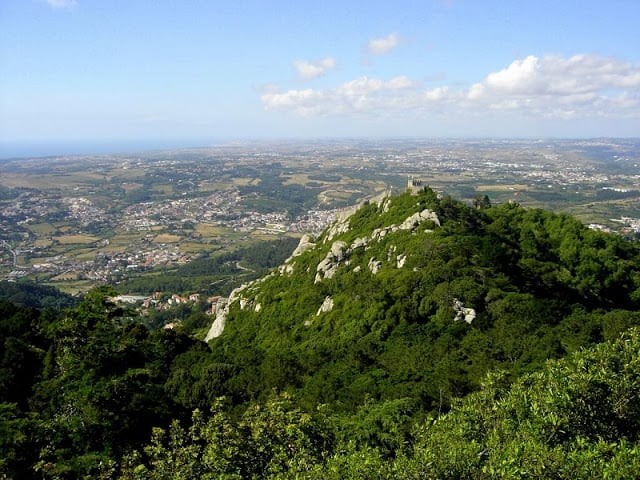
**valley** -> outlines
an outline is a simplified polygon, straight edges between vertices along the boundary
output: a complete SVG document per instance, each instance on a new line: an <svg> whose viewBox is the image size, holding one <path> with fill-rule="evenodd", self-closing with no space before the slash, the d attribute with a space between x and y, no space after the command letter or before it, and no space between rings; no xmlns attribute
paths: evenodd
<svg viewBox="0 0 640 480"><path fill-rule="evenodd" d="M386 191L401 193L412 176L440 192L469 202L486 194L494 204L506 202L570 213L592 227L634 237L640 232L640 146L634 140L445 140L391 139L387 141L348 140L297 142L259 142L192 149L147 152L125 155L87 155L7 160L0 161L0 275L7 280L25 279L57 287L71 293L81 293L99 284L126 285L128 280L174 270L198 258L221 255L251 245L280 238L316 234L332 222L340 210ZM212 289L200 293L216 294L221 292Z"/></svg>

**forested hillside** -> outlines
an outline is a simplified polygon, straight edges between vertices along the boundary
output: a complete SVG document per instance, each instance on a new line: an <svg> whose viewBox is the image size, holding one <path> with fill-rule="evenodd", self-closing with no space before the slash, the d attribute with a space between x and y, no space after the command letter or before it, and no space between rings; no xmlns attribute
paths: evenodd
<svg viewBox="0 0 640 480"><path fill-rule="evenodd" d="M640 246L616 236L589 230L570 217L508 204L493 206L483 197L470 206L427 190L377 199L341 219L316 239L306 237L283 266L235 292L216 320L222 327L208 344L174 330L149 330L131 314L108 300L116 293L108 288L95 289L74 309L45 312L4 302L0 306L0 473L10 478L523 478L632 478L640 476L637 458L640 404L640 339L633 327L640 324Z"/></svg>
<svg viewBox="0 0 640 480"><path fill-rule="evenodd" d="M486 199L480 199L473 208L447 197L440 199L428 189L421 193L379 198L331 227L315 241L305 240L300 253L264 281L253 283L234 295L223 334L210 342L213 357L223 364L232 357L240 368L237 375L225 381L224 391L238 401L260 398L273 389L291 389L307 408L324 402L341 411L353 412L369 401L409 399L408 405L420 411L447 408L450 400L475 390L488 371L500 368L514 376L537 369L547 358L558 358L585 345L612 338L639 318L636 311L640 302L640 259L638 245L614 236L587 229L570 217L540 210L527 210L510 203L491 208Z"/></svg>
<svg viewBox="0 0 640 480"><path fill-rule="evenodd" d="M57 310L74 306L78 303L76 298L62 292L54 287L36 284L28 282L19 282L0 281L0 300L4 300L19 305L41 309L49 308Z"/></svg>
<svg viewBox="0 0 640 480"><path fill-rule="evenodd" d="M188 292L197 291L203 294L227 294L232 290L239 280L253 279L267 273L268 269L281 263L290 253L296 244L296 239L291 237L284 237L276 240L264 241L229 252L216 255L205 254L190 262L173 269L161 271L156 275L146 275L135 277L119 283L116 287L121 293L129 293L134 292L144 295L150 295L155 291L174 292Z"/></svg>

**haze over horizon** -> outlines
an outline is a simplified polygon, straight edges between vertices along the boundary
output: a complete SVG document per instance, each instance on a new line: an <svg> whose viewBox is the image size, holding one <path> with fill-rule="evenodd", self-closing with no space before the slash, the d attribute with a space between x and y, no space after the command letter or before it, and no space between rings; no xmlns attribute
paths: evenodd
<svg viewBox="0 0 640 480"><path fill-rule="evenodd" d="M8 156L106 152L135 149L209 145L222 138L417 137L640 137L640 29L640 1L522 2L444 0L352 3L332 1L320 3L258 2L173 2L72 0L6 0L0 4L0 158Z"/></svg>

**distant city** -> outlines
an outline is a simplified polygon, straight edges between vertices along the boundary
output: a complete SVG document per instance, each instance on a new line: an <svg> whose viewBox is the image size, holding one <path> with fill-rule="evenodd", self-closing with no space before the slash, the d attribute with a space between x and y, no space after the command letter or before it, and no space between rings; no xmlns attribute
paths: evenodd
<svg viewBox="0 0 640 480"><path fill-rule="evenodd" d="M492 203L515 202L528 207L545 207L574 215L592 228L640 237L640 140L445 140L395 139L371 141L353 140L296 142L258 142L130 154L78 155L3 160L0 164L0 277L6 280L28 278L71 291L82 291L101 283L118 283L128 278L187 263L205 254L232 251L244 245L285 236L316 235L329 224L340 210L386 191L403 191L410 176L441 193L469 201L486 194Z"/></svg>

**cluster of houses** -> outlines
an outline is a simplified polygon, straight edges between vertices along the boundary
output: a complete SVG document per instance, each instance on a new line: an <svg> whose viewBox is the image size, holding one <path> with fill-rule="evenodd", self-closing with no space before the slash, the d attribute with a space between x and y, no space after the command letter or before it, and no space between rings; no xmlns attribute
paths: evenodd
<svg viewBox="0 0 640 480"><path fill-rule="evenodd" d="M140 308L144 310L154 309L160 311L167 310L175 306L183 304L194 304L201 301L201 294L197 293L193 293L186 296L174 294L169 295L162 292L155 292L150 296L120 295L110 299L116 303L129 304L135 304L140 305ZM227 298L219 296L211 296L206 298L208 307L206 313L210 315L215 315L218 310L224 307Z"/></svg>

